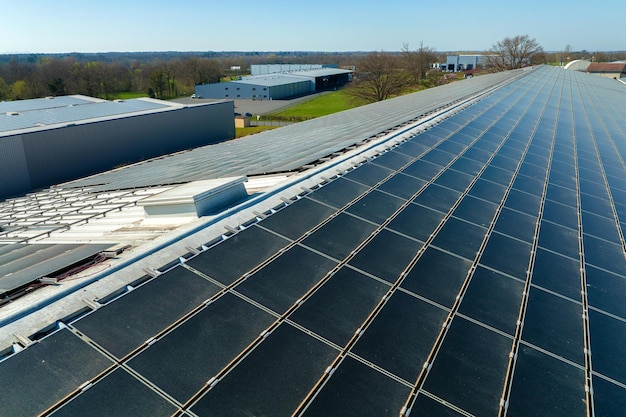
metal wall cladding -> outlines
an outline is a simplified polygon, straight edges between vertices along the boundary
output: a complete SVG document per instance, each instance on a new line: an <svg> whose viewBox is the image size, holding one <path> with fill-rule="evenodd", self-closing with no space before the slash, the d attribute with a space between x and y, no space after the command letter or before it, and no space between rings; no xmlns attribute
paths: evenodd
<svg viewBox="0 0 626 417"><path fill-rule="evenodd" d="M132 116L80 124L72 124L59 128L27 133L19 136L3 138L0 142L0 170L3 180L0 184L0 197L25 192L93 174L150 158L230 139L236 135L232 116L234 105L231 101Z"/></svg>
<svg viewBox="0 0 626 417"><path fill-rule="evenodd" d="M30 188L30 179L22 142L22 135L5 137L0 139L0 197L14 195Z"/></svg>
<svg viewBox="0 0 626 417"><path fill-rule="evenodd" d="M285 81L282 81L273 83L260 80L258 84L254 84L249 82L234 82L199 85L195 87L195 94L202 98L212 98L217 99L221 98L230 99L254 99L258 100L281 99L308 93L314 90L315 84L309 80L298 80L292 77L289 78L285 77Z"/></svg>

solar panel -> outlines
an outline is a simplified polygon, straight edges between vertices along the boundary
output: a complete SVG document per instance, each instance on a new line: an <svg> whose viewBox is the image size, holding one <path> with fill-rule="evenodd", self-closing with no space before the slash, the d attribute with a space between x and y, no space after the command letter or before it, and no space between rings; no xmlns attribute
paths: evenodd
<svg viewBox="0 0 626 417"><path fill-rule="evenodd" d="M336 262L301 246L294 246L266 266L250 276L235 288L237 292L278 313L282 314L306 293L310 289L320 281L336 266Z"/></svg>
<svg viewBox="0 0 626 417"><path fill-rule="evenodd" d="M398 415L394 407L408 395L410 388L384 374L378 372L352 357L347 357L335 373L325 389L317 396L303 414L305 416L322 416L336 415L358 417L362 415L362 411L365 407L371 415L392 417Z"/></svg>
<svg viewBox="0 0 626 417"><path fill-rule="evenodd" d="M97 417L119 416L131 413L135 416L146 416L163 417L170 416L177 410L176 405L169 401L126 371L118 368L88 389L84 394L66 404L51 415L57 417L82 415L87 408L90 416Z"/></svg>
<svg viewBox="0 0 626 417"><path fill-rule="evenodd" d="M524 289L524 282L484 267L479 265L474 274L459 308L459 313L483 323L488 326L506 333L511 336L515 336L516 324Z"/></svg>
<svg viewBox="0 0 626 417"><path fill-rule="evenodd" d="M531 288L529 295L525 320L525 324L522 335L522 340L580 365L584 365L583 323L580 319L582 312L582 307L579 300L568 300L536 288Z"/></svg>
<svg viewBox="0 0 626 417"><path fill-rule="evenodd" d="M506 374L509 350L511 345L510 338L462 318L456 318L452 323L423 388L427 391L445 400L474 415L495 415L498 411L502 388ZM472 339L472 343L466 342Z"/></svg>
<svg viewBox="0 0 626 417"><path fill-rule="evenodd" d="M507 412L507 416L518 417L540 414L557 415L586 416L584 380L585 381L584 369L576 367L536 349L522 344L519 350L516 369L516 375L512 382L510 398Z"/></svg>
<svg viewBox="0 0 626 417"><path fill-rule="evenodd" d="M236 353L241 351L256 339L263 330L276 320L272 315L233 295L227 294L205 308L129 361L129 366L179 401L183 403L205 386L208 381L236 357Z"/></svg>
<svg viewBox="0 0 626 417"><path fill-rule="evenodd" d="M290 320L304 327L313 331L318 335L341 347L345 346L353 336L357 330L380 300L390 289L389 285L348 267L344 267L339 270L322 286L299 308L289 317Z"/></svg>
<svg viewBox="0 0 626 417"><path fill-rule="evenodd" d="M283 324L273 331L260 346L242 360L242 366L237 366L222 380L196 403L190 409L198 415L209 416L222 416L230 414L234 410L254 410L254 413L279 416L288 415L297 407L306 393L313 387L317 380L324 372L327 366L339 352L321 341L288 324Z"/></svg>
<svg viewBox="0 0 626 417"><path fill-rule="evenodd" d="M156 334L164 330L176 320L188 313L217 292L219 288L205 279L183 268L179 267L140 286L114 302L107 305L78 321L73 325L81 332L120 359Z"/></svg>
<svg viewBox="0 0 626 417"><path fill-rule="evenodd" d="M2 409L1 414L7 416L20 416L39 415L56 404L59 400L73 392L79 386L98 376L102 372L113 365L112 361L101 355L94 349L68 330L64 329L53 334L28 348L20 354L10 357L1 363L0 382L0 388L3 393Z"/></svg>

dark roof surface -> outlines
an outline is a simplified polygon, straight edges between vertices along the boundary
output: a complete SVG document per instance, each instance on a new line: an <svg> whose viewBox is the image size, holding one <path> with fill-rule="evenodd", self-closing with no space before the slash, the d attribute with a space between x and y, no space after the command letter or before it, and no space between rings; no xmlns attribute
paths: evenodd
<svg viewBox="0 0 626 417"><path fill-rule="evenodd" d="M608 79L542 66L423 133L291 200L276 212L194 255L117 297L100 300L103 306L77 319L65 320L59 329L0 363L1 415L108 416L400 416L620 416L626 408L626 307L626 268L624 230L626 223L626 91Z"/></svg>
<svg viewBox="0 0 626 417"><path fill-rule="evenodd" d="M586 71L589 72L618 72L616 73L626 72L626 63L591 63L588 67Z"/></svg>

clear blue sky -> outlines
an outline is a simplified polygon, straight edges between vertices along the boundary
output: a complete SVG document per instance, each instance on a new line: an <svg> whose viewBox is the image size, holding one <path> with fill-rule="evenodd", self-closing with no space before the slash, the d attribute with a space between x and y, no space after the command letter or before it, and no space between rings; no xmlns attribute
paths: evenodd
<svg viewBox="0 0 626 417"><path fill-rule="evenodd" d="M576 51L585 49L591 51L626 50L626 0L604 0L600 2L552 0L497 1L491 0L362 0L358 1L320 0L315 1L281 0L251 1L177 0L0 0L0 53L29 52L40 53L75 52L148 51L399 51L405 43L412 49L418 49L420 42L439 51L484 51L504 37L527 34L538 41L546 51L561 50L568 44Z"/></svg>

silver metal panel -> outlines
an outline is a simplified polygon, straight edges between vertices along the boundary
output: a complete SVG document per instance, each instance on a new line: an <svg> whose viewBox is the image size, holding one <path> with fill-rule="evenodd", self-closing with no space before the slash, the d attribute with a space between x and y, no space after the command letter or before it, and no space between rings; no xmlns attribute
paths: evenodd
<svg viewBox="0 0 626 417"><path fill-rule="evenodd" d="M61 270L97 254L112 246L108 244L90 245L70 244L48 245L33 245L18 244L16 245L0 246L0 295L24 286L40 278Z"/></svg>
<svg viewBox="0 0 626 417"><path fill-rule="evenodd" d="M308 77L318 77L335 75L342 74L351 73L355 71L333 68L324 68L322 69L306 71L298 71L290 73L293 75Z"/></svg>
<svg viewBox="0 0 626 417"><path fill-rule="evenodd" d="M13 159L13 168L5 178L9 179L4 186L0 181L0 197L28 191L112 169L117 166L229 139L235 136L234 121L232 117L234 106L233 102L210 103L193 106L177 106L171 109L157 102L139 100L122 103L105 102L81 108L93 108L85 114L76 107L61 109L68 115L77 110L73 117L95 117L95 106L102 110L99 115L110 114L120 109L145 111L134 113L133 117L93 119L91 123L76 124L53 129L45 129L22 134L20 138L23 148L23 157ZM2 154L15 155L18 149L9 141L9 137L0 138L0 160ZM25 181L27 169L29 184Z"/></svg>

